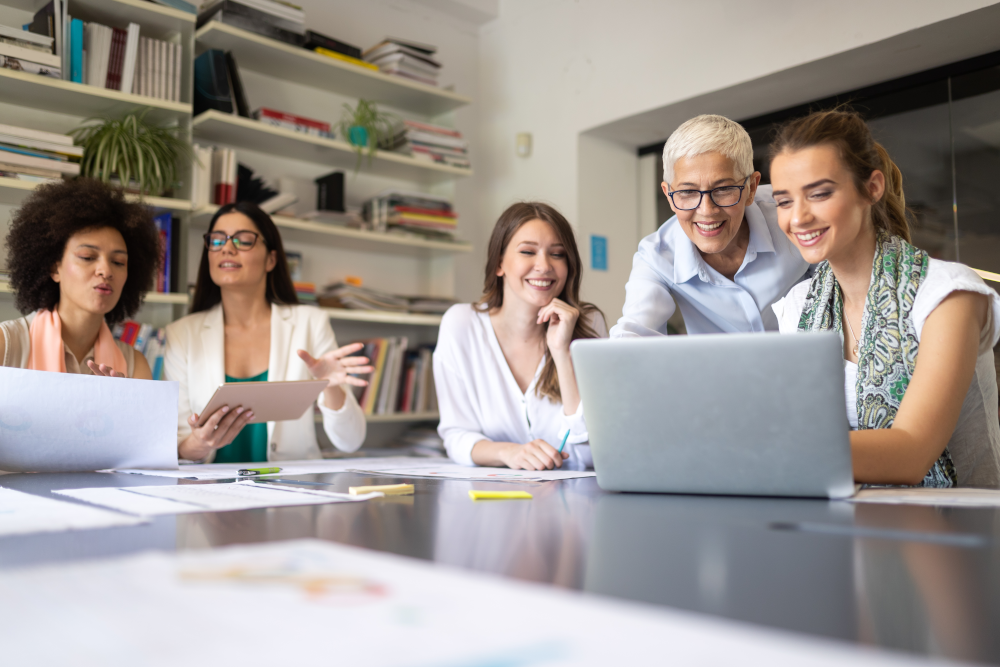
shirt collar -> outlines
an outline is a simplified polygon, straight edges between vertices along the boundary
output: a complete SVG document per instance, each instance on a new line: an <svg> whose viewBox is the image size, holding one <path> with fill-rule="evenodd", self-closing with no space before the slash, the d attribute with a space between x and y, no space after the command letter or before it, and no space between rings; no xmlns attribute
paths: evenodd
<svg viewBox="0 0 1000 667"><path fill-rule="evenodd" d="M698 275L707 266L697 248L686 235L678 222L677 224L678 240L674 247L675 252L674 261L674 283L683 283ZM758 205L754 202L745 208L745 217L748 222L750 237L747 251L748 255L752 254L751 262L756 257L756 253L765 252L775 252L773 241L769 228L763 214Z"/></svg>

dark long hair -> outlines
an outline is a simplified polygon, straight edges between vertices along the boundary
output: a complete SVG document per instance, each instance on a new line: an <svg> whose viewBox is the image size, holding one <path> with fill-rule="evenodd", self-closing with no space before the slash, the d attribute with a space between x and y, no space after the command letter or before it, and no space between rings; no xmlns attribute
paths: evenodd
<svg viewBox="0 0 1000 667"><path fill-rule="evenodd" d="M864 196L867 192L866 184L874 170L880 170L886 179L885 192L880 200L872 203L871 215L874 228L911 241L901 172L882 145L875 141L867 124L859 114L845 106L830 110L814 112L804 117L790 121L780 128L770 150L772 159L783 152L793 152L820 145L831 145L837 149L841 159L852 175L856 189Z"/></svg>
<svg viewBox="0 0 1000 667"><path fill-rule="evenodd" d="M520 202L512 205L502 213L495 226L489 242L485 274L484 292L476 307L483 312L502 307L504 291L503 277L496 275L511 239L520 227L533 220L542 220L550 225L565 249L568 267L568 276L562 292L558 298L579 310L580 314L573 331L572 339L596 338L597 334L587 321L592 313L601 313L597 306L579 300L579 293L582 276L582 264L572 228L566 219L552 206L539 202ZM554 359L548 353L535 393L561 402L561 394Z"/></svg>
<svg viewBox="0 0 1000 667"><path fill-rule="evenodd" d="M280 233L268 214L261 210L256 204L245 201L222 206L215 214L209 224L208 231L212 231L217 221L221 216L235 212L247 216L256 226L268 251L276 251L276 265L267 275L266 298L270 304L290 305L299 303L290 275ZM208 310L221 302L221 288L211 280L208 257L209 250L203 245L202 253L195 290L190 309L190 314Z"/></svg>

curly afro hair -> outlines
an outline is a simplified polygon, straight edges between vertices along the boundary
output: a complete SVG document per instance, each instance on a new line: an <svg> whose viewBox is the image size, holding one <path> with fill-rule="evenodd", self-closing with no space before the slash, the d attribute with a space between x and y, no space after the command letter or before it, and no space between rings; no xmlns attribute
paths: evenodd
<svg viewBox="0 0 1000 667"><path fill-rule="evenodd" d="M123 236L128 253L128 276L117 304L104 318L111 325L132 316L142 305L144 293L152 289L160 260L160 245L159 234L153 222L151 209L144 205L127 201L122 190L93 179L78 179L39 186L14 214L6 240L8 252L7 263L18 310L24 314L41 309L53 310L59 301L60 288L50 275L51 270L63 257L66 245L71 236L85 230L114 228Z"/></svg>

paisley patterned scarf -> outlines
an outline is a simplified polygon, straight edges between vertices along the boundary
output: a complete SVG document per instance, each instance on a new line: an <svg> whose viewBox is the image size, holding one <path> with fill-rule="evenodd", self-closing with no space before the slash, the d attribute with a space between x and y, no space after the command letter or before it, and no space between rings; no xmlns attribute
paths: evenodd
<svg viewBox="0 0 1000 667"><path fill-rule="evenodd" d="M856 389L859 429L890 429L914 370L919 346L911 316L915 296L929 266L929 256L901 238L880 232L877 237L872 279L867 296L863 316ZM798 331L821 331L833 329L843 337L843 295L829 263L824 261L819 264L811 281L798 327ZM947 448L926 475L920 487L950 487L956 485L957 479L950 453Z"/></svg>

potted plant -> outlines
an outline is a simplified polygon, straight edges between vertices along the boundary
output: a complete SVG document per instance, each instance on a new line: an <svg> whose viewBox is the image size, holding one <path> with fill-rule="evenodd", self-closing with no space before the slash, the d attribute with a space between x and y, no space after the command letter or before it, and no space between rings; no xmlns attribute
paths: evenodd
<svg viewBox="0 0 1000 667"><path fill-rule="evenodd" d="M77 144L85 148L81 164L81 174L107 182L117 179L124 189L146 195L159 195L173 188L177 179L176 166L180 157L191 157L191 147L177 136L181 128L160 126L145 119L151 108L140 111L130 112L118 118L95 117L87 119L70 133Z"/></svg>
<svg viewBox="0 0 1000 667"><path fill-rule="evenodd" d="M360 169L361 161L366 148L368 152L369 163L374 156L379 145L384 145L394 134L394 130L397 120L394 115L380 112L375 103L364 99L359 99L357 105L353 108L348 103L343 105L344 111L337 127L340 137L348 141L357 154L356 172Z"/></svg>

